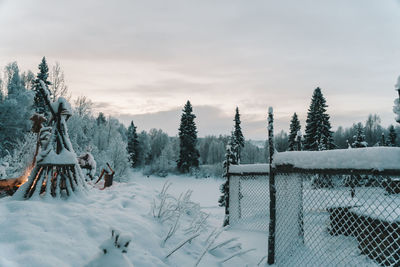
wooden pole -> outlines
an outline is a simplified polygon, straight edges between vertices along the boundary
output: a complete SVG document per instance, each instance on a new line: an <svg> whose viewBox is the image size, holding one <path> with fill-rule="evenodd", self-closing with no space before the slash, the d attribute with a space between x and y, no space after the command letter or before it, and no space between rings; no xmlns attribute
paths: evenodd
<svg viewBox="0 0 400 267"><path fill-rule="evenodd" d="M268 249L268 264L271 265L275 263L275 243L276 221L276 195L275 178L274 171L272 167L274 151L274 144L273 137L274 139L273 126L273 110L271 106L268 111L268 130L269 152L269 166L270 170L269 177L270 204L270 219L269 226Z"/></svg>

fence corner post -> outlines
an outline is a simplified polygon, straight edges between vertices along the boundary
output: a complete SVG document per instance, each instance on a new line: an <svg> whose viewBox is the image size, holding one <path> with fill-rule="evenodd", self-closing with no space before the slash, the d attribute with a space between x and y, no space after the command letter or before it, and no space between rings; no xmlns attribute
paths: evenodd
<svg viewBox="0 0 400 267"><path fill-rule="evenodd" d="M225 188L225 215L223 225L224 227L230 224L229 212L230 190L230 179L229 170L230 166L231 154L230 148L228 145L226 148L226 158L224 164L225 171L224 175L226 179L224 186Z"/></svg>
<svg viewBox="0 0 400 267"><path fill-rule="evenodd" d="M271 265L275 263L275 241L276 219L276 198L275 177L273 167L272 167L274 151L275 151L274 145L273 120L273 111L272 107L269 107L268 112L268 131L269 153L269 181L270 201L270 205L269 209L270 213L269 232L268 243L268 264Z"/></svg>

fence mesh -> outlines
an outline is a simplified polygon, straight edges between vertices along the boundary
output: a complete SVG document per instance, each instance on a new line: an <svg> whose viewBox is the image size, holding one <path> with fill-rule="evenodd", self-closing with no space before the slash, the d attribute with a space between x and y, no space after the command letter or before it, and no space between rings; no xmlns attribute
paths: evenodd
<svg viewBox="0 0 400 267"><path fill-rule="evenodd" d="M281 266L400 266L400 193L400 178L384 175L363 174L354 172L348 173L333 174L321 173L287 173L279 172L275 174L276 199L275 263Z"/></svg>
<svg viewBox="0 0 400 267"><path fill-rule="evenodd" d="M244 230L261 231L265 232L268 231L269 221L269 182L268 175L264 174L261 175L257 174L231 174L229 178L229 219L230 225Z"/></svg>

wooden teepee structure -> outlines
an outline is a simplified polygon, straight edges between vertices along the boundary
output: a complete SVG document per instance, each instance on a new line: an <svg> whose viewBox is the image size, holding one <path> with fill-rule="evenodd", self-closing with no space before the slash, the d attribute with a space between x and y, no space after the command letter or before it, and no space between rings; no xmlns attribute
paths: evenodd
<svg viewBox="0 0 400 267"><path fill-rule="evenodd" d="M15 199L28 199L32 197L46 197L50 195L53 197L66 197L83 190L87 188L74 151L69 138L67 130L66 122L72 114L71 106L65 99L61 97L56 101L51 104L47 87L41 80L41 92L52 115L50 123L50 127L45 127L41 129L40 137L41 145L36 165L32 171L26 183L22 185L14 195Z"/></svg>

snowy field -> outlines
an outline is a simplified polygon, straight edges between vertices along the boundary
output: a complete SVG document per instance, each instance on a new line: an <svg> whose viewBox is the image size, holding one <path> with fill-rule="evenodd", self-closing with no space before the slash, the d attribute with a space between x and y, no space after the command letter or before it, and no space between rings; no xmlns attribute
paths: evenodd
<svg viewBox="0 0 400 267"><path fill-rule="evenodd" d="M98 247L111 236L111 228L118 230L133 237L125 256L135 266L193 266L209 245L209 249L201 260L199 266L255 266L266 253L266 237L256 232L247 232L228 228L217 237L214 230L220 228L224 217L224 208L218 207L219 187L223 179L198 179L181 176L169 176L165 178L148 177L133 172L131 181L127 183L115 183L113 187L102 191L90 185L87 195L66 200L35 200L17 201L7 197L0 200L0 266L84 266L102 253ZM158 196L166 181L172 182L167 192L177 198L187 190L192 190L191 200L201 205L197 206L190 202L191 208L186 210L179 220L177 231L163 244L165 238L174 222L167 221L163 222L153 216L152 203L160 204ZM192 235L201 211L210 214L201 226L200 235L166 258L167 254ZM228 260L229 256L253 248L257 250ZM215 246L235 237L235 239L219 248ZM214 243L210 245L215 237Z"/></svg>

